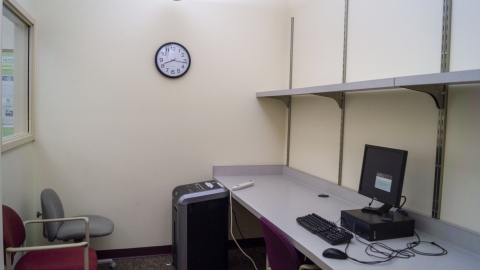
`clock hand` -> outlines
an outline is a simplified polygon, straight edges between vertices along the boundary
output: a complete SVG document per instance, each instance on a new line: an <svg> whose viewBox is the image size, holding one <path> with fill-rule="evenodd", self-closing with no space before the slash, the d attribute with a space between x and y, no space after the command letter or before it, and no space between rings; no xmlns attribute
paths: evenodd
<svg viewBox="0 0 480 270"><path fill-rule="evenodd" d="M169 63L173 61L177 61L175 59L177 58L175 58L169 61L164 63L165 64Z"/></svg>

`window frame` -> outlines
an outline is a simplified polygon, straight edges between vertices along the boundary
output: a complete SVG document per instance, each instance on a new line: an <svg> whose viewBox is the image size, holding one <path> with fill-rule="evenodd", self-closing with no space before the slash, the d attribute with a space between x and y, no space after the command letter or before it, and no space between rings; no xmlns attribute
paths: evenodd
<svg viewBox="0 0 480 270"><path fill-rule="evenodd" d="M35 20L16 0L2 0L2 17L3 15L3 9L5 6L29 27L28 69L28 132L6 138L7 139L2 138L1 151L2 153L19 146L35 140L35 37ZM0 84L0 97L1 95L1 86ZM0 108L1 110L1 103Z"/></svg>

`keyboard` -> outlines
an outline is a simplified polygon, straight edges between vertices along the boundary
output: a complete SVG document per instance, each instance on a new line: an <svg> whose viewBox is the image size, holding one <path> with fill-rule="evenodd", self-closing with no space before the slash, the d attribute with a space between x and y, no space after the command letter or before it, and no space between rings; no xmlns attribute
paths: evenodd
<svg viewBox="0 0 480 270"><path fill-rule="evenodd" d="M328 221L314 213L297 218L297 222L303 227L312 233L318 236L330 244L333 245L341 244L347 242L354 237L352 234L342 228L337 227L335 223Z"/></svg>

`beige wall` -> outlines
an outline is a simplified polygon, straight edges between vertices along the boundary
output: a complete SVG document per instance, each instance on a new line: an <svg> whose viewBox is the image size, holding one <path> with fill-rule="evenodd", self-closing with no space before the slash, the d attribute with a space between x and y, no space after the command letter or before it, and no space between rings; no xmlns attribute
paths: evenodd
<svg viewBox="0 0 480 270"><path fill-rule="evenodd" d="M93 241L93 246L100 250L165 245L171 244L170 191L178 185L212 178L212 165L283 164L285 160L285 106L279 101L254 99L255 92L282 89L288 87L288 68L290 17L295 17L295 38L293 87L340 83L342 78L343 40L343 0L251 1L240 0L220 1L29 1L19 1L37 19L37 141L1 154L2 202L13 205L23 218L31 218L39 208L39 193L46 187L53 187L62 198L67 215L91 213L109 216L115 223L114 235ZM347 94L346 101L343 185L357 190L364 143L368 143L405 149L409 151L404 193L408 198L407 207L430 215L435 149L437 110L430 96L407 90ZM440 72L441 1L412 1L350 0L347 60L347 81ZM480 233L480 220L475 211L480 202L477 159L480 143L478 85L453 88L450 93L442 213L441 218ZM334 182L337 182L338 170L340 111L335 102L325 97L307 96L293 98L290 166ZM478 10L471 1L455 1L453 10L451 71L480 68L478 57L480 45ZM192 55L192 67L187 75L178 80L169 80L160 75L153 64L154 52L166 41L176 41L185 45ZM254 218L239 208L241 226ZM258 232L250 227L245 231L248 236L256 236Z"/></svg>
<svg viewBox="0 0 480 270"><path fill-rule="evenodd" d="M39 198L41 190L48 187L54 188L61 198L67 215L91 213L107 216L115 223L115 232L110 236L93 241L93 247L102 250L167 245L171 245L171 192L175 186L212 178L212 165L283 164L285 159L285 106L274 101L255 99L255 92L288 87L288 37L286 14L286 1L181 1L147 1L37 1L35 7L38 28L37 43L37 138L34 144L35 176L34 198ZM165 78L155 69L154 58L156 50L163 44L171 41L180 42L190 51L193 65L185 76L175 80ZM35 207L39 208L38 200L34 200Z"/></svg>

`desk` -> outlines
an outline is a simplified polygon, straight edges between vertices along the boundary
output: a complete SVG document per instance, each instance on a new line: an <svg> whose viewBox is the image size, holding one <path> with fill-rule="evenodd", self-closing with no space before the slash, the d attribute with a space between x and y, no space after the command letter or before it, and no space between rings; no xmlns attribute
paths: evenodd
<svg viewBox="0 0 480 270"><path fill-rule="evenodd" d="M295 247L323 269L370 269L374 268L381 269L385 268L392 269L478 269L480 265L480 256L473 254L444 241L417 230L421 240L435 242L448 250L448 254L444 256L431 257L417 255L413 258L407 259L395 259L387 263L376 265L364 265L348 260L338 260L325 258L321 255L325 249L333 247L322 239L310 233L296 222L297 217L312 213L316 213L328 220L335 221L340 220L340 210L357 209L364 207L332 195L328 198L318 198L319 193L329 193L309 186L288 176L280 175L219 176L214 174L214 178L230 189L235 185L251 180L255 180L255 186L233 192L233 198L260 219L262 215L282 230ZM354 238L347 251L348 255L357 259L367 261L374 260L366 255L364 251L366 246ZM395 249L401 249L406 247L406 243L416 241L416 236L412 237L380 241ZM419 249L426 252L437 252L434 246L422 245ZM345 249L346 244L333 246L341 250Z"/></svg>

